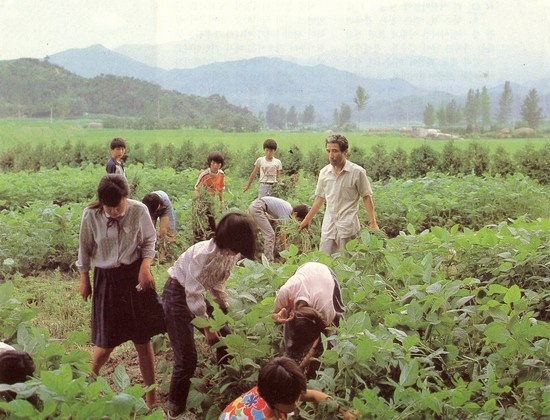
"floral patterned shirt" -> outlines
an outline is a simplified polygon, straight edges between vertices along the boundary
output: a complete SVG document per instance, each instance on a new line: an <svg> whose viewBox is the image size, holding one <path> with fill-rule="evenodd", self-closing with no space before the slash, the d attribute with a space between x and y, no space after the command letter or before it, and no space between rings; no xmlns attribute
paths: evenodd
<svg viewBox="0 0 550 420"><path fill-rule="evenodd" d="M220 420L283 420L287 418L286 414L278 412L270 407L268 405L264 399L259 396L257 387L254 387L229 404L220 415Z"/></svg>

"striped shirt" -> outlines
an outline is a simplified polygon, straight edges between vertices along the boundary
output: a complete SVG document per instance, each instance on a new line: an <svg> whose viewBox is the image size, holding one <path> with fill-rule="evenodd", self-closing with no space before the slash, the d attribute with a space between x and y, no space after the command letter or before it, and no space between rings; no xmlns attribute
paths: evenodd
<svg viewBox="0 0 550 420"><path fill-rule="evenodd" d="M225 189L224 178L224 173L221 169L216 173L211 172L210 167L200 172L199 176L194 188L196 191L202 184L206 187L209 192L213 194L217 192L220 193Z"/></svg>

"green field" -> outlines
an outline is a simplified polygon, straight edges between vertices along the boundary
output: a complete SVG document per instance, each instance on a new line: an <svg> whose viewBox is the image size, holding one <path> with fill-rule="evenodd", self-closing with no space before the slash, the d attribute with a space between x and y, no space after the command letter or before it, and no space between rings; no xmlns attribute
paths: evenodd
<svg viewBox="0 0 550 420"><path fill-rule="evenodd" d="M107 149L111 138L122 137L127 140L130 149L132 143L145 145L156 143L160 145L173 144L177 146L190 139L197 144L205 143L212 144L227 143L231 149L240 149L247 150L255 144L261 152L261 143L267 138L274 138L281 149L289 149L296 144L305 153L315 148L322 148L324 139L328 136L328 132L315 131L303 132L279 131L266 131L254 133L227 133L210 129L148 130L101 129L85 128L87 123L82 121L66 122L50 122L46 120L2 120L0 124L0 152L22 143L34 144L55 142L62 143L66 142L104 145ZM353 132L344 134L348 139L351 147L357 146L369 153L372 146L383 142L389 152L400 146L408 153L426 142L437 151L441 151L449 140L440 140L415 138L395 132L386 133ZM498 146L503 146L507 152L512 154L529 143L538 149L550 140L542 137L530 139L490 139L484 138L479 140L493 152ZM459 139L454 142L459 147L466 149L473 139Z"/></svg>

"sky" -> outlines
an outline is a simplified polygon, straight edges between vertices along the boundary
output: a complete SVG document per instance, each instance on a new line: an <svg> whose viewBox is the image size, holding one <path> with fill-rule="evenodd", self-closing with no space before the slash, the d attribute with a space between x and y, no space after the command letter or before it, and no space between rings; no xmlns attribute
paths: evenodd
<svg viewBox="0 0 550 420"><path fill-rule="evenodd" d="M0 0L0 60L28 57L40 58L72 48L84 48L98 43L112 50L124 44L162 44L181 41L200 36L203 32L246 33L252 43L260 39L269 39L266 54L296 54L307 55L326 54L336 50L359 54L362 46L386 54L397 53L441 58L464 57L474 61L488 54L510 54L510 61L516 54L535 55L545 58L550 74L550 0L422 0L270 0Z"/></svg>

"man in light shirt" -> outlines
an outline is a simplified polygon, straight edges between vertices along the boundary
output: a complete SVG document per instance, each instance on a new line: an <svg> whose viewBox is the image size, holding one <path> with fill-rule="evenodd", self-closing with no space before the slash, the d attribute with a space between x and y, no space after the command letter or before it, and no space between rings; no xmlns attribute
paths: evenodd
<svg viewBox="0 0 550 420"><path fill-rule="evenodd" d="M310 210L300 225L300 230L309 226L314 216L326 202L325 214L323 220L319 250L331 255L344 248L349 241L357 237L361 227L358 216L359 200L362 200L370 219L370 228L376 230L378 229L371 187L366 175L365 169L347 159L348 141L343 135L332 135L325 140L326 150L329 162L320 172L315 193L316 198Z"/></svg>

